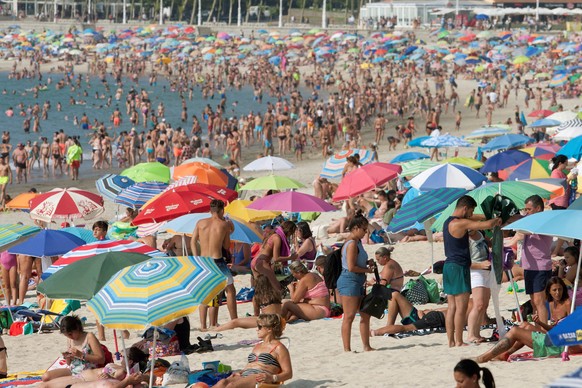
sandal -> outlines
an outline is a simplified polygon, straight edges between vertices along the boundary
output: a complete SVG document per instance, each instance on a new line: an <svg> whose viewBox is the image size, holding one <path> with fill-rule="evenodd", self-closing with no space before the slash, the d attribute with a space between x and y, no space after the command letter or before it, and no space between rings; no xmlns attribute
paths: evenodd
<svg viewBox="0 0 582 388"><path fill-rule="evenodd" d="M197 338L199 342L198 346L200 347L194 351L197 353L204 353L212 351L214 351L213 344L212 346L211 340L205 340L200 337L197 337Z"/></svg>

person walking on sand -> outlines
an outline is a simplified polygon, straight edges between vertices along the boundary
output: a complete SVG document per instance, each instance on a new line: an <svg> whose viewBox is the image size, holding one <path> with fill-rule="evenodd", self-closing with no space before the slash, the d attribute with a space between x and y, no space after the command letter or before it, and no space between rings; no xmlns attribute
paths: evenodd
<svg viewBox="0 0 582 388"><path fill-rule="evenodd" d="M3 210L5 206L6 191L6 187L8 184L12 184L12 177L13 179L12 171L5 157L1 157L0 160L0 210Z"/></svg>
<svg viewBox="0 0 582 388"><path fill-rule="evenodd" d="M473 212L477 205L476 201L472 197L465 195L458 199L453 214L446 220L443 226L443 231L446 260L443 271L443 285L444 291L448 296L448 308L446 316L446 329L449 347L464 346L463 337L463 332L466 321L466 316L471 288L470 270L471 264L471 257L469 243L469 230L476 230L489 229L500 224L502 219L496 218L484 222L472 220Z"/></svg>
<svg viewBox="0 0 582 388"><path fill-rule="evenodd" d="M27 166L28 154L24 147L23 143L19 143L16 149L13 151L12 156L15 168L16 168L17 182L19 185L23 179L26 184L27 182Z"/></svg>
<svg viewBox="0 0 582 388"><path fill-rule="evenodd" d="M234 229L232 222L224 218L224 202L220 200L211 200L210 207L211 217L198 222L193 232L191 242L191 248L193 256L211 257L227 278L227 285L225 289L227 300L227 305L231 320L237 319L236 294L233 278L225 260L226 254L230 248L230 235ZM206 318L208 310L208 306L202 305L200 307L201 330L207 329L206 324ZM210 316L211 326L217 326L218 312L218 307L212 307Z"/></svg>

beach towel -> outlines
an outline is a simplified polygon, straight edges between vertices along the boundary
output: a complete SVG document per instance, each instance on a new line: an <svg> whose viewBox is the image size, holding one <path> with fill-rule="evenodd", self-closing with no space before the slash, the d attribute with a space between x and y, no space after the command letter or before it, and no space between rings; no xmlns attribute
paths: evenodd
<svg viewBox="0 0 582 388"><path fill-rule="evenodd" d="M394 338L399 339L407 338L413 336L423 336L432 334L437 333L446 333L446 329L444 328L431 328L427 329L420 329L412 331L393 334L387 334L383 336L386 337L390 337Z"/></svg>
<svg viewBox="0 0 582 388"><path fill-rule="evenodd" d="M28 377L18 378L13 378L3 379L0 383L0 387L12 387L30 385L38 383L42 381L42 380L41 376L26 376Z"/></svg>
<svg viewBox="0 0 582 388"><path fill-rule="evenodd" d="M279 225L274 232L281 237L282 242L280 250L280 256L281 256L285 257L290 255L290 247L286 236L283 230Z"/></svg>

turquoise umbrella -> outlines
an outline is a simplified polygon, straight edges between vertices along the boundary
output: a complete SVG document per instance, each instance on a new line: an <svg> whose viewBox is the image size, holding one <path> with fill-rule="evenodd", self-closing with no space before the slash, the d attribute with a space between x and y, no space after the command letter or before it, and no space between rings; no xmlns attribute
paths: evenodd
<svg viewBox="0 0 582 388"><path fill-rule="evenodd" d="M36 226L28 226L16 224L4 224L0 226L0 247L3 251L14 245L22 241L26 238L34 234L38 233L41 229Z"/></svg>
<svg viewBox="0 0 582 388"><path fill-rule="evenodd" d="M69 233L80 238L86 242L87 243L92 243L98 241L94 236L92 231L91 230L78 227L67 227L60 230Z"/></svg>

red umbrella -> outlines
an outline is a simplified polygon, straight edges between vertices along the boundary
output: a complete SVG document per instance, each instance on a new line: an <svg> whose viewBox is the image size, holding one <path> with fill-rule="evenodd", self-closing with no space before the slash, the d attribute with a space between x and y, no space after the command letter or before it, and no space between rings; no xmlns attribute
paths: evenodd
<svg viewBox="0 0 582 388"><path fill-rule="evenodd" d="M555 113L555 112L549 110L545 110L541 109L543 110L536 110L527 115L529 117L544 118Z"/></svg>
<svg viewBox="0 0 582 388"><path fill-rule="evenodd" d="M334 200L341 200L351 198L372 190L377 187L382 185L395 178L402 170L401 166L393 164L377 162L363 166L351 172L345 176L340 183L333 197Z"/></svg>
<svg viewBox="0 0 582 388"><path fill-rule="evenodd" d="M237 198L238 194L236 191L226 188L214 185L198 183L194 183L190 184L182 185L172 187L172 185L167 188L164 192L170 191L172 190L178 192L183 191L196 192L207 195L215 199L219 199L226 203L230 202Z"/></svg>
<svg viewBox="0 0 582 388"><path fill-rule="evenodd" d="M200 213L209 212L211 199L208 195L197 192L183 191L171 191L163 194L149 204L144 206L138 216L131 222L135 225L147 223L167 221L189 213Z"/></svg>
<svg viewBox="0 0 582 388"><path fill-rule="evenodd" d="M104 212L103 203L103 198L96 194L75 188L56 188L46 193L40 194L30 201L30 214L31 218L47 222L50 222L55 219L75 219L79 218L88 219L94 218Z"/></svg>

